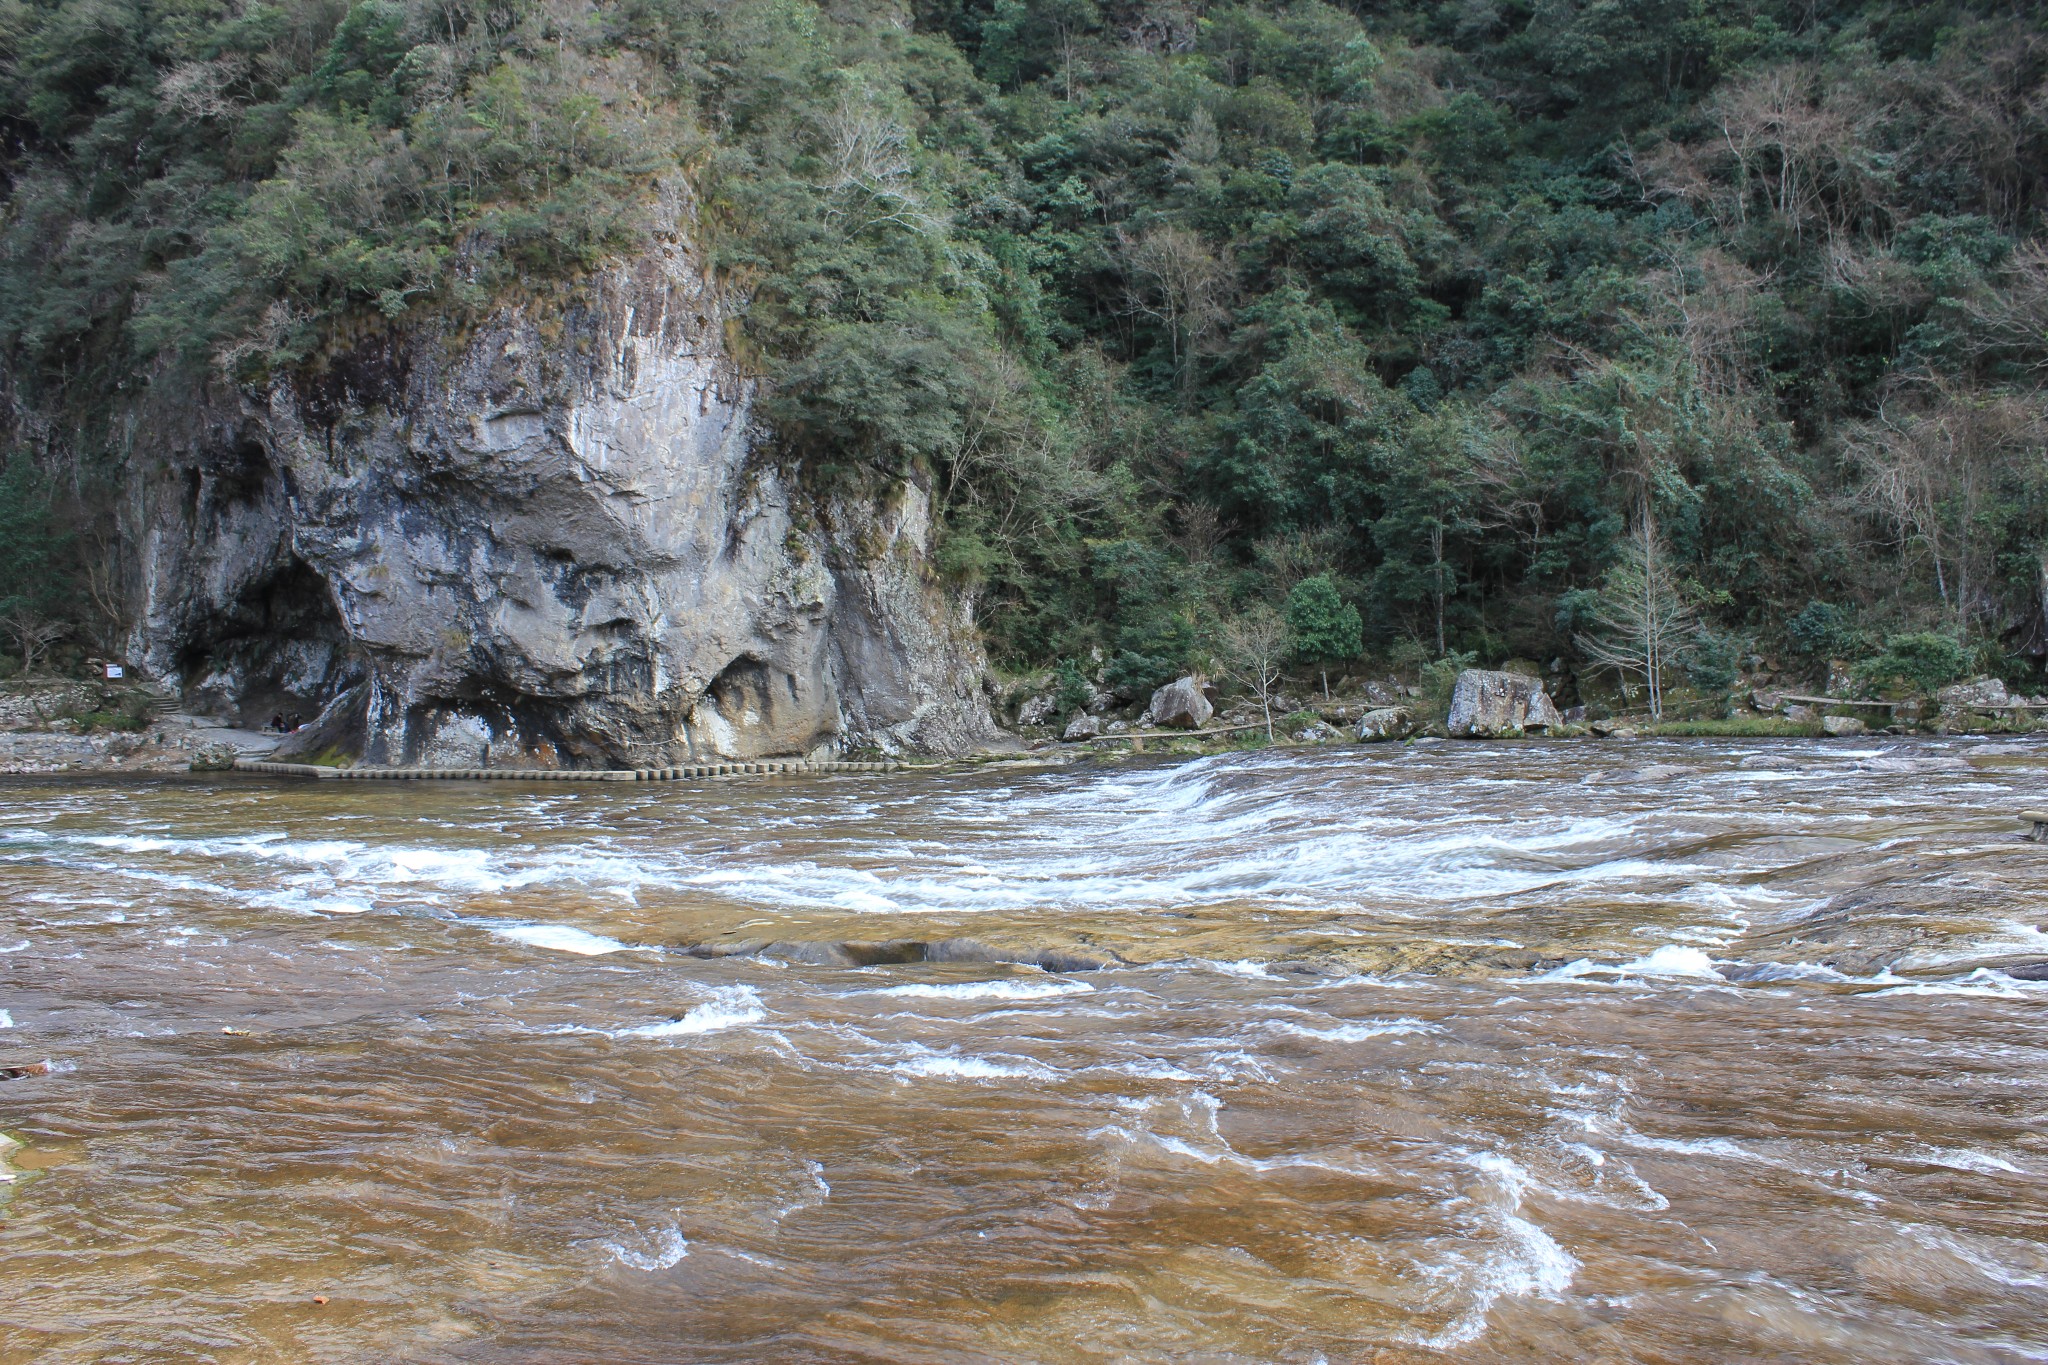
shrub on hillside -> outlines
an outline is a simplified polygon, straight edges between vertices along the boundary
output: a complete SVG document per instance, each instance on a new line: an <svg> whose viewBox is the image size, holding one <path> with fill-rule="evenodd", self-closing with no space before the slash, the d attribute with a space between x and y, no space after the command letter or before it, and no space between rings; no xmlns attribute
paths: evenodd
<svg viewBox="0 0 2048 1365"><path fill-rule="evenodd" d="M1964 676L1970 670L1970 653L1951 636L1935 632L1916 632L1889 637L1882 653L1859 664L1854 671L1857 682L1868 690L1928 694Z"/></svg>

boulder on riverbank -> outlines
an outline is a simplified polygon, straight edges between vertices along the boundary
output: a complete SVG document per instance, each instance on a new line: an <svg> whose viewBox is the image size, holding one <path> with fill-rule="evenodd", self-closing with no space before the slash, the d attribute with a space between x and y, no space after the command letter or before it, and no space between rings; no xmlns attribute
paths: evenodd
<svg viewBox="0 0 2048 1365"><path fill-rule="evenodd" d="M1407 707L1381 707L1367 712L1360 720L1356 736L1360 742L1379 742L1404 738L1411 733L1414 727L1412 714Z"/></svg>
<svg viewBox="0 0 2048 1365"><path fill-rule="evenodd" d="M1194 730L1207 723L1214 713L1214 709L1200 682L1192 676L1187 676L1154 691L1148 710L1152 724L1162 727Z"/></svg>
<svg viewBox="0 0 2048 1365"><path fill-rule="evenodd" d="M1077 742L1098 737L1103 732L1103 723L1099 717L1082 712L1075 714L1066 727L1062 736L1063 740L1069 742Z"/></svg>
<svg viewBox="0 0 2048 1365"><path fill-rule="evenodd" d="M1975 706L2007 706L2013 701L2004 682L1996 677L1986 676L1944 687L1937 692L1937 702L1943 711L1954 711Z"/></svg>
<svg viewBox="0 0 2048 1365"><path fill-rule="evenodd" d="M232 770L240 752L230 743L211 744L194 753L189 761L189 769L194 772L223 772Z"/></svg>
<svg viewBox="0 0 2048 1365"><path fill-rule="evenodd" d="M1824 733L1831 737L1853 737L1867 734L1867 727L1863 721L1854 717L1840 716L1827 716L1822 718L1821 723Z"/></svg>
<svg viewBox="0 0 2048 1365"><path fill-rule="evenodd" d="M1473 738L1512 737L1560 726L1563 722L1540 680L1520 674L1501 671L1464 670L1457 680L1446 726L1452 737Z"/></svg>

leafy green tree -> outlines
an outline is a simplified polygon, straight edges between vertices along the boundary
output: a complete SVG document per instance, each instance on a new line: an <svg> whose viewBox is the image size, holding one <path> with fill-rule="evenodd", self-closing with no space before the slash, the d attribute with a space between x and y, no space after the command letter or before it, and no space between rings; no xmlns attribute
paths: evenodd
<svg viewBox="0 0 2048 1365"><path fill-rule="evenodd" d="M1509 519L1499 503L1511 497L1519 472L1505 434L1465 404L1450 404L1412 422L1400 435L1376 445L1373 466L1382 479L1379 515L1371 524L1372 540L1382 556L1372 580L1375 594L1390 607L1427 603L1434 630L1435 654L1440 658L1448 652L1447 609L1456 595L1480 571L1476 551L1485 532Z"/></svg>
<svg viewBox="0 0 2048 1365"><path fill-rule="evenodd" d="M1085 708L1095 694L1095 689L1088 681L1078 662L1072 659L1062 659L1055 671L1054 705L1056 713L1062 721Z"/></svg>
<svg viewBox="0 0 2048 1365"><path fill-rule="evenodd" d="M1289 593L1286 610L1286 622L1293 656L1320 669L1325 697L1329 695L1327 670L1330 665L1357 657L1362 648L1362 621L1357 607L1343 600L1335 584L1324 574L1302 580Z"/></svg>
<svg viewBox="0 0 2048 1365"><path fill-rule="evenodd" d="M1785 622L1785 636L1792 649L1811 662L1820 663L1832 658L1853 655L1864 647L1865 637L1856 624L1854 611L1839 604L1810 599L1807 604Z"/></svg>
<svg viewBox="0 0 2048 1365"><path fill-rule="evenodd" d="M1967 674L1971 660L1969 651L1952 636L1936 632L1912 632L1889 637L1881 654L1857 666L1856 676L1867 688L1900 690L1919 695L1929 694Z"/></svg>

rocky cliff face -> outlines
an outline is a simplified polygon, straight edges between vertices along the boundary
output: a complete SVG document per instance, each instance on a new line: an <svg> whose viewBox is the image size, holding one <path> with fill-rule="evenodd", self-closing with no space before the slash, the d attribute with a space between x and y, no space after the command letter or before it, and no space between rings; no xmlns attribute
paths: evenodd
<svg viewBox="0 0 2048 1365"><path fill-rule="evenodd" d="M907 484L876 498L817 495L759 457L752 384L729 362L724 304L679 233L668 235L559 303L508 306L467 334L433 323L364 336L314 379L278 384L264 400L237 394L137 415L129 523L140 552L135 657L206 702L258 723L278 711L327 712L319 737L374 762L480 765L650 766L713 755L739 758L853 746L958 753L993 739L970 620L929 570L932 525L923 492Z"/></svg>

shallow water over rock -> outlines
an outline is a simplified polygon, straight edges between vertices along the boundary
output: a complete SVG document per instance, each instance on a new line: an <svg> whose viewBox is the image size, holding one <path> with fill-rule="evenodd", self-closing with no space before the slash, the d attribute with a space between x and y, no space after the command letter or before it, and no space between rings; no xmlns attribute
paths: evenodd
<svg viewBox="0 0 2048 1365"><path fill-rule="evenodd" d="M769 779L712 786L278 783L246 779L0 784L0 1038L2 1158L0 1360L836 1361L2019 1360L2048 1358L2044 1003L2048 849L2021 841L2013 811L2038 802L2048 750L2026 743L1542 743L1368 748L1043 772Z"/></svg>

